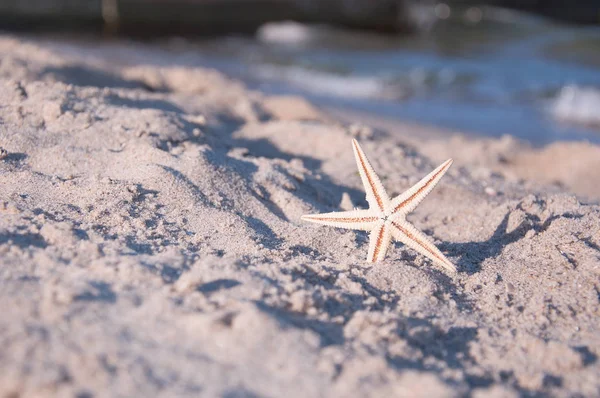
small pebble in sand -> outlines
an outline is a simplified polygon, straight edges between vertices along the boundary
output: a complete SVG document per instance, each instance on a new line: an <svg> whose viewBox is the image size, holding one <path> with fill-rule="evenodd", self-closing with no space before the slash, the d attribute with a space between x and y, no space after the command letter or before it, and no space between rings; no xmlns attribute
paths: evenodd
<svg viewBox="0 0 600 398"><path fill-rule="evenodd" d="M54 121L60 117L63 113L62 108L60 103L54 102L49 102L44 105L42 111L43 118L46 123Z"/></svg>
<svg viewBox="0 0 600 398"><path fill-rule="evenodd" d="M489 196L495 196L497 195L497 191L491 187L489 187L489 186L484 189L485 193Z"/></svg>

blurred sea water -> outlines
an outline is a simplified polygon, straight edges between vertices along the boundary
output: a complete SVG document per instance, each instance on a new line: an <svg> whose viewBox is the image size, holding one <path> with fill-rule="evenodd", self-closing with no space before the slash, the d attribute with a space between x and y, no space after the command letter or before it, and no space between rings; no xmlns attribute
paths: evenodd
<svg viewBox="0 0 600 398"><path fill-rule="evenodd" d="M393 36L289 23L268 24L262 27L255 37L229 37L195 43L196 50L203 54L204 61L245 82L253 88L272 94L301 94L318 105L371 114L375 117L421 123L477 135L500 136L507 134L541 145L560 140L586 140L600 144L600 28L594 27L570 26L508 10L489 8L460 10L437 9L438 17L417 36Z"/></svg>
<svg viewBox="0 0 600 398"><path fill-rule="evenodd" d="M498 137L509 134L537 146L564 140L587 141L600 144L600 27L568 25L518 12L495 8L445 8L440 4L423 12L421 34L396 36L287 22L263 25L255 36L222 37L209 39L170 39L143 45L138 41L101 42L72 39L60 41L47 40L46 45L57 51L85 59L91 64L106 63L112 64L202 67L210 67L243 81L251 88L270 94L298 94L306 97L318 106L366 117L371 120L399 121L427 125L478 136Z"/></svg>

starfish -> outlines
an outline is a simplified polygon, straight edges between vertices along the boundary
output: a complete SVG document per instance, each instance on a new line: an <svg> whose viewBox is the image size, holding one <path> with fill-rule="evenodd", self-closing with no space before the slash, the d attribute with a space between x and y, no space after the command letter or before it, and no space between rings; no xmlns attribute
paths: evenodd
<svg viewBox="0 0 600 398"><path fill-rule="evenodd" d="M351 211L316 214L302 216L302 220L335 227L347 229L370 231L370 239L367 262L383 261L392 238L413 249L449 271L456 272L456 268L430 240L427 236L418 230L406 220L407 214L414 210L417 206L433 189L453 163L452 158L446 161L408 190L394 198L390 199L377 175L357 141L353 139L352 144L360 176L364 186L369 209L365 210L358 209Z"/></svg>

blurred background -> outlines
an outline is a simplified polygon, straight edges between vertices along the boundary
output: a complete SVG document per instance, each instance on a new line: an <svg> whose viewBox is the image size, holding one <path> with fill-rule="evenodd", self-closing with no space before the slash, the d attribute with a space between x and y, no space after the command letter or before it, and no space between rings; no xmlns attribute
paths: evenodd
<svg viewBox="0 0 600 398"><path fill-rule="evenodd" d="M0 28L4 30L34 32L95 40L131 39L148 41L170 52L164 64L213 67L244 82L255 89L274 94L299 94L324 107L369 115L377 118L422 123L477 135L496 136L510 134L538 145L561 140L586 140L600 144L600 0L489 0L485 1L375 0L0 0Z"/></svg>

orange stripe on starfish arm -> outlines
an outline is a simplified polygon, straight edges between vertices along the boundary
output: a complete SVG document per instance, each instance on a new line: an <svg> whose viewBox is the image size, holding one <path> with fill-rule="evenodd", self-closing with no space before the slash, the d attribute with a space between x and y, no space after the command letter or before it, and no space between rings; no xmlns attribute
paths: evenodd
<svg viewBox="0 0 600 398"><path fill-rule="evenodd" d="M405 234L408 238L412 240L433 256L444 263L448 262L447 261L447 260L441 257L435 252L428 248L423 242L418 239L406 229L400 226L396 223L392 221L392 225Z"/></svg>
<svg viewBox="0 0 600 398"><path fill-rule="evenodd" d="M376 200L380 210L384 209L383 201L380 195L378 194L376 186L368 170L367 163L369 162L363 156L362 151L357 141L353 138L353 145L355 148L357 155L359 159L360 165L366 178L371 189L372 193Z"/></svg>
<svg viewBox="0 0 600 398"><path fill-rule="evenodd" d="M375 244L375 249L374 249L372 261L377 261L378 256L381 249L382 242L385 231L385 223L381 228L378 235L377 240Z"/></svg>
<svg viewBox="0 0 600 398"><path fill-rule="evenodd" d="M435 174L420 188L412 195L394 208L393 213L394 213L400 210L411 202L430 186L437 178L441 174L445 172L452 164L452 158L447 162L446 166L441 169Z"/></svg>
<svg viewBox="0 0 600 398"><path fill-rule="evenodd" d="M349 223L368 222L372 222L378 220L378 217L350 218L346 217L342 218L332 217L334 216L326 217L318 217L317 215L313 216L309 215L303 215L302 219L318 221L328 221L345 222Z"/></svg>

